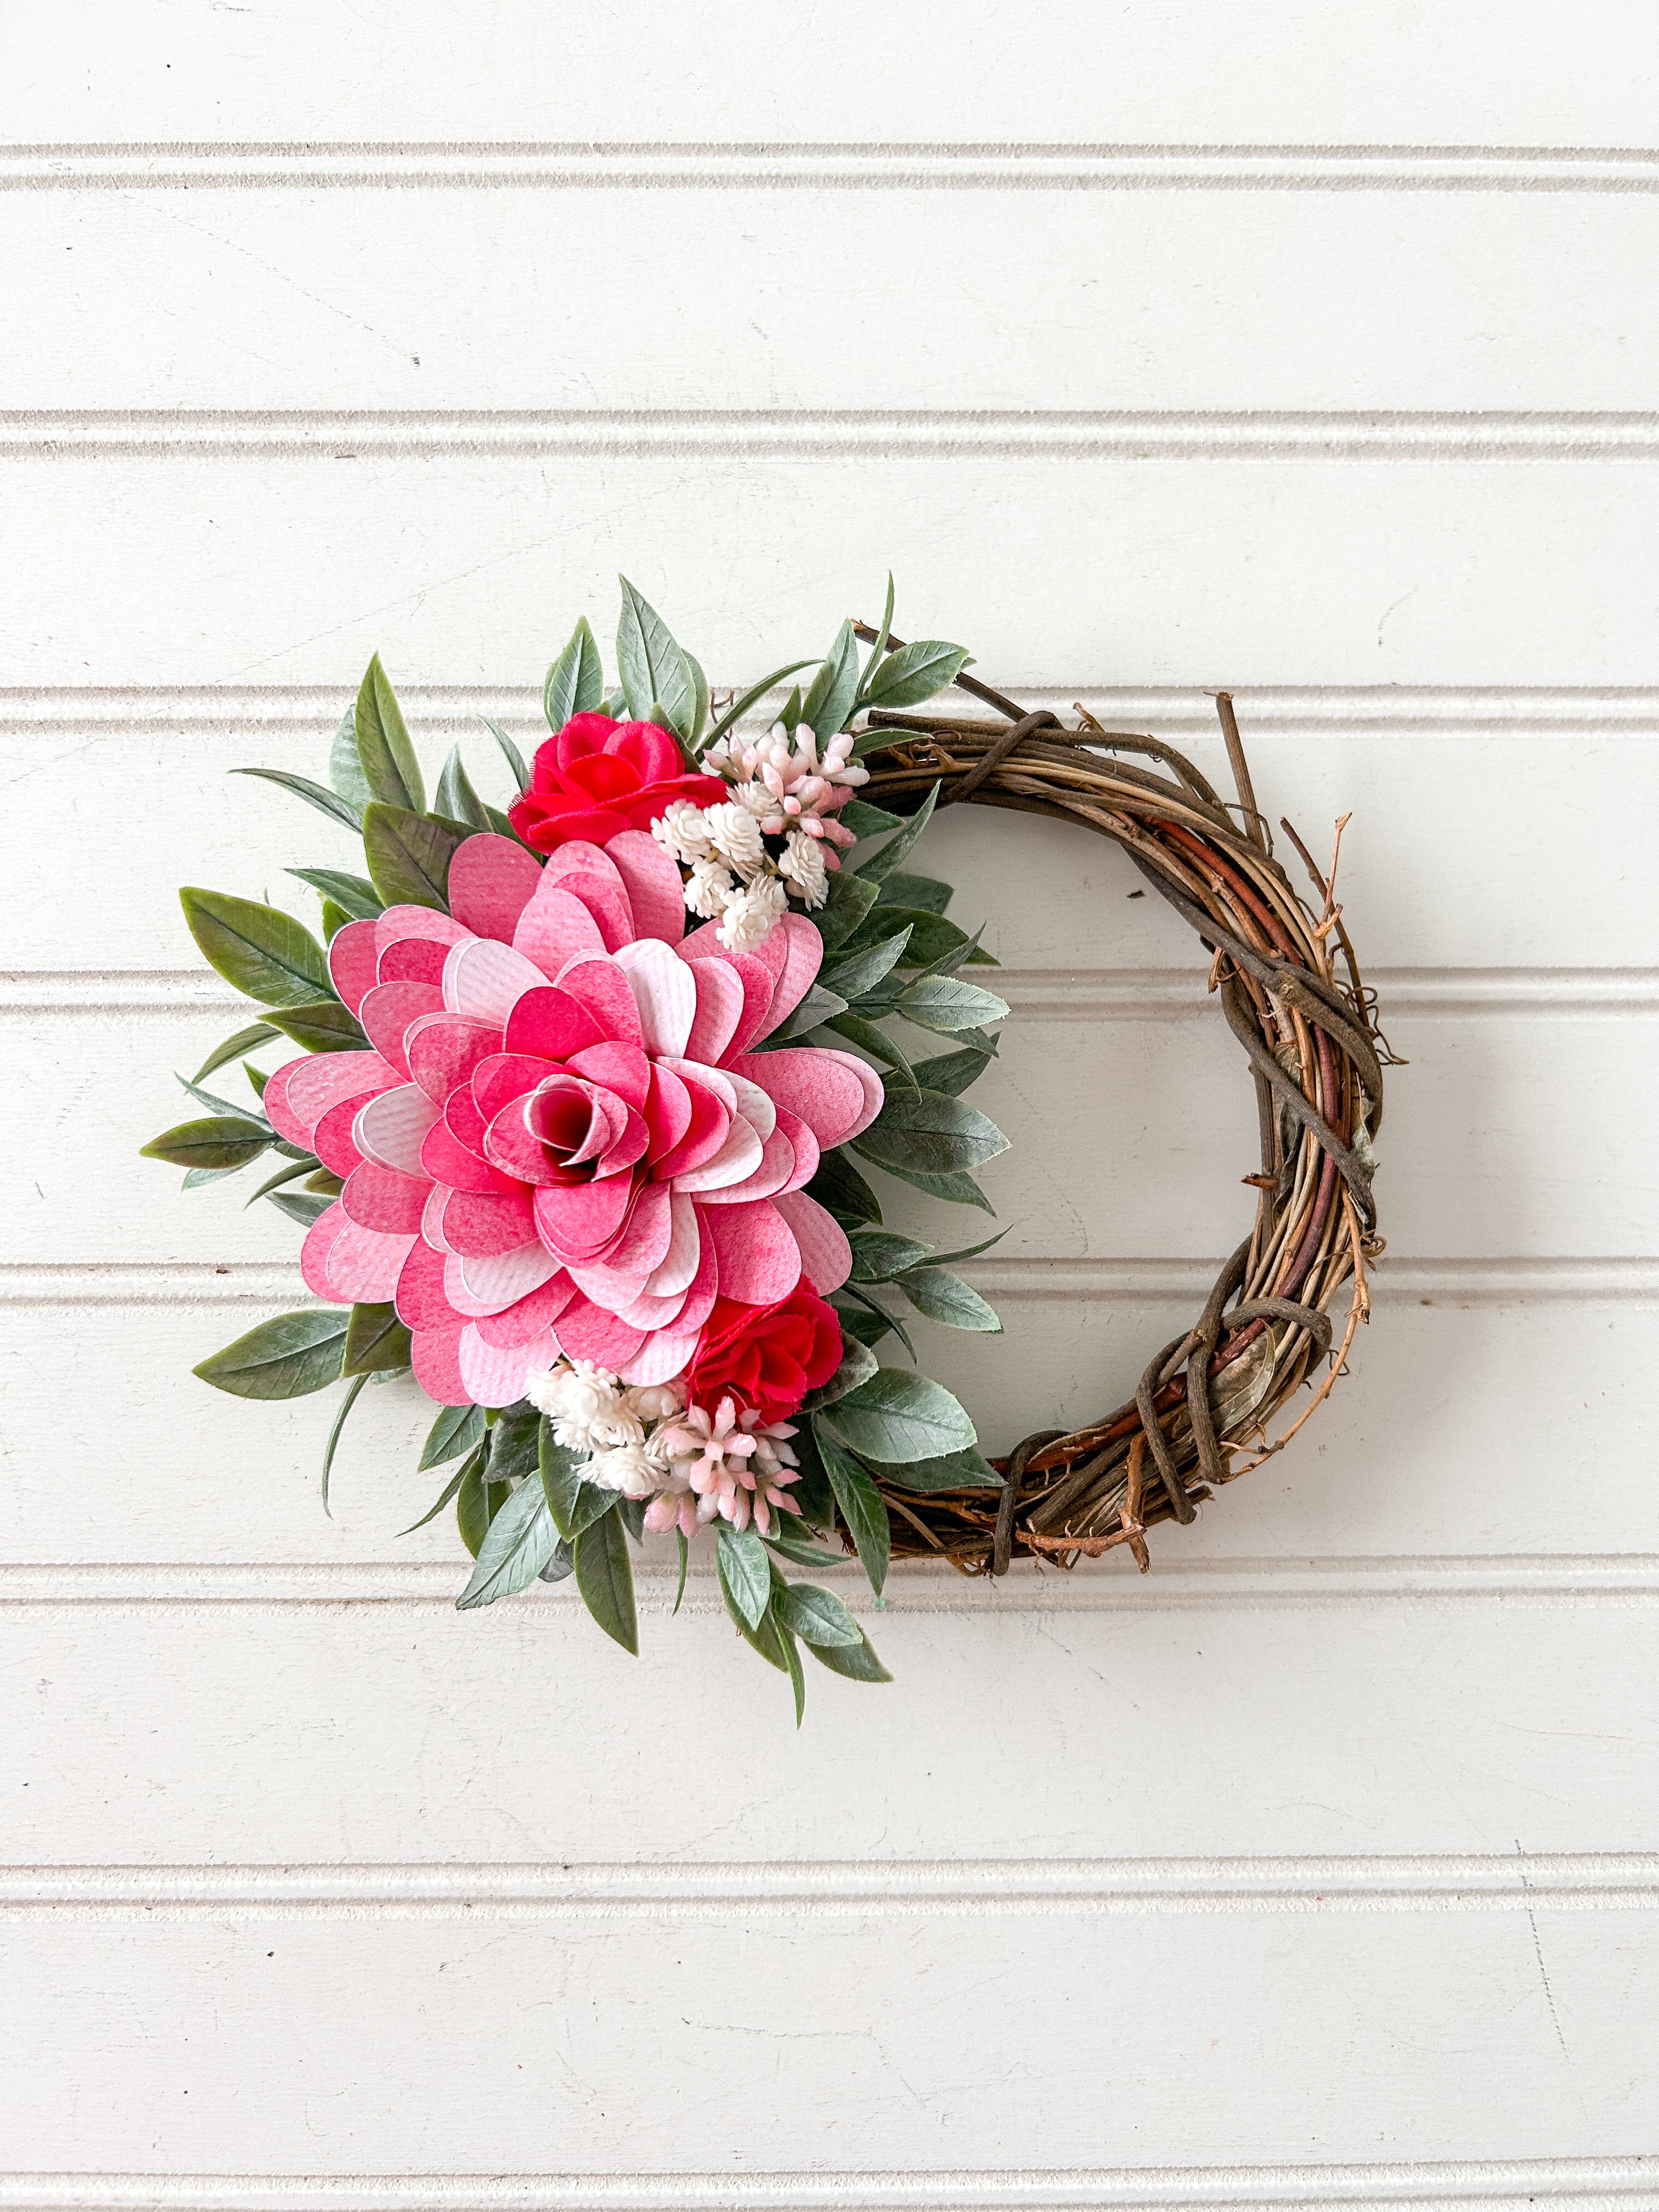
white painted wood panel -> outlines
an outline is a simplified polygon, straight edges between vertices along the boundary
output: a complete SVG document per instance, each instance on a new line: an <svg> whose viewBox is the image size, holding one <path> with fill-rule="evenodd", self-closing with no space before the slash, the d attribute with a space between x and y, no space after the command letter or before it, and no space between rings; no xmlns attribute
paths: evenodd
<svg viewBox="0 0 1659 2212"><path fill-rule="evenodd" d="M1659 193L1069 192L1033 201L1030 192L860 191L237 190L0 192L0 248L13 277L13 311L40 335L0 368L0 405L39 408L242 407L1020 408L1639 410L1650 404L1659 312L1650 287L1607 283L1608 267L1644 268L1659 258ZM622 270L635 313L607 314Z"/></svg>

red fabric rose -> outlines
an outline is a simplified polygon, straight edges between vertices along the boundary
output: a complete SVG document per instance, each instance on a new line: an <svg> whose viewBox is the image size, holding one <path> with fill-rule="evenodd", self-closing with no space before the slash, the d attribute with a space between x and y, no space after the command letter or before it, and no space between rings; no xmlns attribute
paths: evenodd
<svg viewBox="0 0 1659 2212"><path fill-rule="evenodd" d="M574 717L538 750L530 788L508 811L517 834L536 850L549 854L565 842L581 839L601 846L627 829L647 830L675 799L685 798L699 807L712 806L729 796L726 785L718 777L687 772L678 743L671 733L647 721L617 722L601 713L585 713Z"/></svg>
<svg viewBox="0 0 1659 2212"><path fill-rule="evenodd" d="M718 1297L686 1373L688 1400L714 1413L722 1395L730 1394L743 1407L757 1410L765 1422L787 1419L798 1410L805 1395L828 1382L842 1363L842 1340L836 1312L803 1279L787 1298L767 1308Z"/></svg>

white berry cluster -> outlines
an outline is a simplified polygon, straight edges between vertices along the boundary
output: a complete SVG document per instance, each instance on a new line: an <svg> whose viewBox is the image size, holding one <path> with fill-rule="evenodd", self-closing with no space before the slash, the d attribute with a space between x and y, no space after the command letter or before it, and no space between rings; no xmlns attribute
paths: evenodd
<svg viewBox="0 0 1659 2212"><path fill-rule="evenodd" d="M792 895L810 909L823 906L830 873L840 868L838 853L857 841L836 816L854 791L867 781L868 770L853 761L854 733L846 731L831 739L820 757L814 731L802 725L791 735L780 720L763 738L751 744L735 738L710 748L702 765L732 785L732 799L705 810L677 799L652 826L653 835L689 872L687 908L704 919L718 921L720 940L733 951L750 949L762 941L785 912ZM782 851L775 857L763 840L782 840Z"/></svg>
<svg viewBox="0 0 1659 2212"><path fill-rule="evenodd" d="M796 1432L788 1422L762 1423L757 1413L723 1396L714 1415L688 1401L683 1379L652 1386L623 1387L618 1377L585 1360L561 1358L550 1369L532 1371L526 1379L526 1395L553 1423L554 1441L568 1449L589 1455L580 1472L587 1480L634 1499L650 1498L644 1527L655 1534L678 1527L685 1536L718 1516L743 1529L752 1521L763 1534L770 1532L773 1511L793 1507L787 1488L799 1472L787 1439Z"/></svg>

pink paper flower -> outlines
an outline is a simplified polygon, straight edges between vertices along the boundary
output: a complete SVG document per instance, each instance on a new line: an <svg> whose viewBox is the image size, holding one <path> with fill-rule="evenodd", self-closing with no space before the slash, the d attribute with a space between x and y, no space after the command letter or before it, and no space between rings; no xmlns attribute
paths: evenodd
<svg viewBox="0 0 1659 2212"><path fill-rule="evenodd" d="M847 1279L851 1251L836 1222L804 1192L821 1152L866 1128L883 1103L880 1079L851 1054L801 1047L754 1050L795 1010L817 975L823 940L804 917L787 915L752 951L729 953L708 926L686 939L680 872L647 832L628 829L599 844L567 841L544 866L508 838L480 834L457 849L449 874L450 915L406 905L339 930L328 951L335 988L362 1023L371 1049L306 1056L279 1067L265 1088L265 1111L281 1135L313 1150L345 1188L307 1236L301 1266L313 1291L334 1302L392 1303L412 1334L415 1377L439 1403L506 1406L524 1395L526 1376L561 1356L594 1362L634 1385L663 1382L684 1369L718 1297L769 1308L804 1280L822 1295Z"/></svg>

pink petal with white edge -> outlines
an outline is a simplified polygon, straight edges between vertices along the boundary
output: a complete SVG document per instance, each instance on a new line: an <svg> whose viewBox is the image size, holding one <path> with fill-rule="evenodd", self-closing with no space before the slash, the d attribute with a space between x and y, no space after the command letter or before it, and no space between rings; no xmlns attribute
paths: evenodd
<svg viewBox="0 0 1659 2212"><path fill-rule="evenodd" d="M426 939L449 945L465 940L471 933L450 915L432 908L410 903L399 903L386 908L374 921L377 950L383 954L389 945L402 939Z"/></svg>
<svg viewBox="0 0 1659 2212"><path fill-rule="evenodd" d="M673 1237L673 1209L671 1194L666 1185L646 1183L640 1188L622 1237L607 1253L605 1265L618 1273L638 1276L642 1285L668 1257Z"/></svg>
<svg viewBox="0 0 1659 2212"><path fill-rule="evenodd" d="M776 1126L776 1106L770 1095L757 1084L735 1069L720 1071L731 1085L736 1096L738 1110L763 1140L771 1135Z"/></svg>
<svg viewBox="0 0 1659 2212"><path fill-rule="evenodd" d="M728 1066L739 1054L746 1052L767 1033L769 1011L776 981L757 951L730 956L732 963L738 973L744 988L744 1010L739 1025L723 1058Z"/></svg>
<svg viewBox="0 0 1659 2212"><path fill-rule="evenodd" d="M365 1160L346 1178L340 1200L349 1219L371 1230L413 1237L418 1233L429 1186L426 1182Z"/></svg>
<svg viewBox="0 0 1659 2212"><path fill-rule="evenodd" d="M383 1234L349 1219L329 1248L325 1268L331 1295L356 1303L383 1304L392 1300L402 1267L416 1240L414 1234Z"/></svg>
<svg viewBox="0 0 1659 2212"><path fill-rule="evenodd" d="M462 1406L475 1403L459 1371L459 1347L465 1324L457 1323L453 1328L435 1328L414 1332L411 1345L411 1361L415 1382L429 1399L441 1405Z"/></svg>
<svg viewBox="0 0 1659 2212"><path fill-rule="evenodd" d="M544 872L543 882L521 915L514 931L514 949L535 963L547 980L554 980L570 958L579 952L606 951L601 927L585 903L554 878Z"/></svg>
<svg viewBox="0 0 1659 2212"><path fill-rule="evenodd" d="M569 840L558 846L546 861L544 878L556 883L568 878L585 876L595 878L616 891L626 890L623 879L614 860L610 858L605 849L586 840Z"/></svg>
<svg viewBox="0 0 1659 2212"><path fill-rule="evenodd" d="M412 1083L382 1091L359 1109L352 1130L353 1141L366 1160L407 1176L422 1176L422 1144L426 1133L440 1118L440 1109L424 1091Z"/></svg>
<svg viewBox="0 0 1659 2212"><path fill-rule="evenodd" d="M653 1161L665 1158L681 1143L691 1126L692 1107L689 1091L684 1081L659 1062L652 1063L650 1087L643 1110L649 1133L648 1155Z"/></svg>
<svg viewBox="0 0 1659 2212"><path fill-rule="evenodd" d="M517 1194L487 1195L453 1190L447 1194L441 1213L441 1231L447 1249L469 1257L488 1257L519 1249L533 1235L532 1210L526 1198Z"/></svg>
<svg viewBox="0 0 1659 2212"><path fill-rule="evenodd" d="M616 1304L613 1309L623 1321L648 1335L665 1329L679 1329L689 1295L684 1291L669 1297L655 1297L643 1294L626 1303ZM602 1297L595 1303L606 1303Z"/></svg>
<svg viewBox="0 0 1659 2212"><path fill-rule="evenodd" d="M378 948L374 919L350 921L337 932L328 946L327 963L331 981L343 1004L356 1016L365 994L377 981Z"/></svg>
<svg viewBox="0 0 1659 2212"><path fill-rule="evenodd" d="M517 1001L507 1019L504 1034L507 1053L514 1055L526 1055L550 1061L562 1061L573 1054L603 1040L604 1028L585 1005L558 988L542 981Z"/></svg>
<svg viewBox="0 0 1659 2212"><path fill-rule="evenodd" d="M688 1291L680 1316L673 1325L675 1334L700 1331L709 1317L720 1291L717 1255L713 1240L702 1232L700 1221L701 1249L698 1271Z"/></svg>
<svg viewBox="0 0 1659 2212"><path fill-rule="evenodd" d="M579 955L566 964L556 979L559 986L592 1012L604 1036L619 1041L642 1045L643 1033L637 1008L624 973L608 955Z"/></svg>
<svg viewBox="0 0 1659 2212"><path fill-rule="evenodd" d="M741 1114L732 1120L724 1145L714 1157L702 1164L674 1176L674 1188L678 1192L696 1194L730 1187L752 1175L761 1164L763 1149L762 1139Z"/></svg>
<svg viewBox="0 0 1659 2212"><path fill-rule="evenodd" d="M442 1010L444 1003L441 989L435 984L416 981L396 981L378 984L365 995L357 1016L374 1049L405 1079L410 1073L404 1038L410 1025L421 1016Z"/></svg>
<svg viewBox="0 0 1659 2212"><path fill-rule="evenodd" d="M496 1025L445 1012L420 1018L405 1033L404 1045L412 1079L420 1090L441 1109L454 1089L466 1081L481 1062L501 1050L501 1030Z"/></svg>
<svg viewBox="0 0 1659 2212"><path fill-rule="evenodd" d="M704 957L690 963L696 994L696 1012L685 1049L685 1058L709 1065L717 1064L727 1050L743 1018L745 1000L742 979L727 962ZM684 947L680 947L680 957L684 957Z"/></svg>
<svg viewBox="0 0 1659 2212"><path fill-rule="evenodd" d="M684 933L684 888L678 868L649 832L629 830L611 838L604 849L619 872L631 907L637 936L678 945Z"/></svg>
<svg viewBox="0 0 1659 2212"><path fill-rule="evenodd" d="M481 1195L503 1194L511 1188L511 1181L466 1148L444 1121L438 1121L427 1133L421 1149L422 1172L435 1184Z"/></svg>
<svg viewBox="0 0 1659 2212"><path fill-rule="evenodd" d="M695 1204L688 1195L671 1194L672 1235L666 1255L644 1286L647 1295L664 1297L683 1293L695 1279L701 1256L701 1240Z"/></svg>
<svg viewBox="0 0 1659 2212"><path fill-rule="evenodd" d="M495 1255L449 1255L446 1262L446 1292L456 1310L471 1320L499 1313L550 1284L569 1294L558 1264L537 1241Z"/></svg>
<svg viewBox="0 0 1659 2212"><path fill-rule="evenodd" d="M821 1297L841 1287L850 1277L853 1256L848 1237L831 1215L804 1190L782 1193L771 1201L787 1222L799 1249L804 1273Z"/></svg>
<svg viewBox="0 0 1659 2212"><path fill-rule="evenodd" d="M532 1368L547 1368L558 1355L559 1347L550 1330L545 1329L526 1344L505 1348L490 1346L483 1340L477 1325L469 1323L461 1332L457 1358L460 1376L474 1403L495 1408L513 1404L524 1395L526 1377Z"/></svg>
<svg viewBox="0 0 1659 2212"><path fill-rule="evenodd" d="M501 1027L504 1026L516 1003L527 991L544 984L546 979L534 963L507 945L482 937L454 946L447 958L442 982L443 1003L449 1012Z"/></svg>
<svg viewBox="0 0 1659 2212"><path fill-rule="evenodd" d="M304 1283L314 1295L333 1303L343 1302L329 1280L326 1271L327 1256L335 1240L349 1224L343 1207L337 1200L313 1224L302 1243L299 1261Z"/></svg>
<svg viewBox="0 0 1659 2212"><path fill-rule="evenodd" d="M568 1358L584 1358L613 1372L641 1351L647 1340L642 1332L629 1327L615 1316L579 1295L560 1316L557 1331L559 1348Z"/></svg>
<svg viewBox="0 0 1659 2212"><path fill-rule="evenodd" d="M429 983L440 989L449 945L426 937L399 939L386 945L378 957L377 971L379 981L414 981Z"/></svg>
<svg viewBox="0 0 1659 2212"><path fill-rule="evenodd" d="M623 945L615 956L629 981L639 1013L645 1048L648 1052L678 1057L685 1054L697 1009L697 993L693 970L669 945L653 937Z"/></svg>
<svg viewBox="0 0 1659 2212"><path fill-rule="evenodd" d="M697 1335L658 1332L648 1338L641 1352L619 1370L622 1381L629 1386L641 1387L664 1382L678 1376L696 1349Z"/></svg>
<svg viewBox="0 0 1659 2212"><path fill-rule="evenodd" d="M784 1190L803 1188L816 1175L821 1158L820 1147L811 1128L787 1109L778 1108L778 1130L788 1138L794 1154L794 1167Z"/></svg>
<svg viewBox="0 0 1659 2212"><path fill-rule="evenodd" d="M787 1109L808 1124L823 1148L841 1145L855 1127L863 1127L867 1093L851 1056L813 1048L785 1047L775 1051L748 1056L735 1063L733 1071L763 1087L776 1103Z"/></svg>
<svg viewBox="0 0 1659 2212"><path fill-rule="evenodd" d="M312 1130L309 1140L310 1147L324 1168L344 1179L362 1162L351 1134L360 1102L347 1099L325 1114Z"/></svg>
<svg viewBox="0 0 1659 2212"><path fill-rule="evenodd" d="M579 900L598 924L605 950L612 954L633 940L635 933L631 908L616 871L612 867L605 878L592 872L567 872L559 878L560 887Z"/></svg>
<svg viewBox="0 0 1659 2212"><path fill-rule="evenodd" d="M510 945L518 920L539 885L543 870L534 857L512 839L491 833L480 833L459 846L452 859L446 891L453 916L478 937Z"/></svg>
<svg viewBox="0 0 1659 2212"><path fill-rule="evenodd" d="M882 1079L868 1064L854 1054L826 1048L825 1056L837 1061L851 1072L862 1085L865 1092L865 1103L860 1115L842 1139L833 1141L846 1142L861 1133L878 1116L884 1101L884 1091Z"/></svg>
<svg viewBox="0 0 1659 2212"><path fill-rule="evenodd" d="M758 1037L769 1036L786 1022L807 994L819 970L823 955L823 941L820 933L805 917L790 912L775 925L766 942L769 946L776 941L782 948L783 960Z"/></svg>
<svg viewBox="0 0 1659 2212"><path fill-rule="evenodd" d="M671 1182L712 1160L726 1144L735 1114L734 1105L729 1109L720 1091L700 1078L706 1071L692 1076L687 1063L678 1063L688 1073L676 1077L684 1090L691 1115L687 1129L678 1143L653 1163L652 1174L656 1181ZM730 1096L730 1085L721 1085ZM657 1063L659 1072L665 1064Z"/></svg>
<svg viewBox="0 0 1659 2212"><path fill-rule="evenodd" d="M424 1242L417 1239L404 1261L393 1297L398 1317L412 1331L433 1328L458 1328L464 1316L454 1309L445 1291L445 1258Z"/></svg>
<svg viewBox="0 0 1659 2212"><path fill-rule="evenodd" d="M445 1237L442 1226L443 1214L452 1192L442 1185L436 1185L428 1195L423 1212L420 1234L422 1241L434 1250L447 1255L450 1249Z"/></svg>
<svg viewBox="0 0 1659 2212"><path fill-rule="evenodd" d="M698 1192L698 1202L704 1205L732 1204L769 1197L793 1186L796 1158L793 1144L781 1129L775 1129L763 1146L760 1162L750 1175L734 1185L704 1188Z"/></svg>
<svg viewBox="0 0 1659 2212"><path fill-rule="evenodd" d="M398 1072L376 1053L359 1051L313 1054L285 1063L274 1073L266 1085L267 1117L286 1140L309 1147L312 1133L325 1113L349 1099L361 1103L398 1083Z"/></svg>
<svg viewBox="0 0 1659 2212"><path fill-rule="evenodd" d="M562 1261L578 1264L599 1261L625 1223L632 1179L625 1174L574 1185L538 1188L534 1195L534 1221L542 1243Z"/></svg>
<svg viewBox="0 0 1659 2212"><path fill-rule="evenodd" d="M799 1244L775 1201L763 1200L748 1204L700 1208L703 1239L714 1247L720 1295L745 1303L765 1305L787 1297L799 1279L803 1267Z"/></svg>
<svg viewBox="0 0 1659 2212"><path fill-rule="evenodd" d="M568 1279L561 1275L494 1316L479 1317L476 1322L481 1340L492 1346L508 1347L524 1344L555 1323L576 1294Z"/></svg>
<svg viewBox="0 0 1659 2212"><path fill-rule="evenodd" d="M647 1101L650 1085L650 1066L642 1049L635 1044L614 1040L604 1042L568 1055L566 1065L570 1072L613 1092L635 1110L642 1112Z"/></svg>

